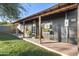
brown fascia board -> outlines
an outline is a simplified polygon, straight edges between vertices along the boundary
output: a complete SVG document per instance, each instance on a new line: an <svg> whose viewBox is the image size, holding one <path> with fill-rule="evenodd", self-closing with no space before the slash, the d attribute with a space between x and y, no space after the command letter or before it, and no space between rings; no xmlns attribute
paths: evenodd
<svg viewBox="0 0 79 59"><path fill-rule="evenodd" d="M57 9L65 7L69 5L73 5L76 4L77 6L77 3L62 3L58 4L54 5L56 6L51 7L40 12L34 14L30 16L24 18L13 23L17 23L23 21L27 21L38 17L39 16L43 16L44 13L47 13L52 11L52 12ZM72 7L72 9L73 9L73 8Z"/></svg>
<svg viewBox="0 0 79 59"><path fill-rule="evenodd" d="M74 3L57 4L55 7L48 8L47 10L41 11L42 12L37 13L27 18L26 19L25 21L31 20L31 19L34 19L37 18L38 16L46 16L45 14L49 15L49 14L54 14L54 13L58 12L57 10L59 9L60 12L61 12L61 7L63 11L66 11L68 9L69 10L70 9L70 10L76 8L77 4ZM70 7L67 7L68 5L70 5ZM64 9L63 7L65 7ZM66 8L68 8L66 9ZM55 12L54 12L55 11Z"/></svg>
<svg viewBox="0 0 79 59"><path fill-rule="evenodd" d="M44 16L57 13L64 12L74 9L78 8L77 7L77 4L74 4L70 5L68 7L68 5L56 8L57 9L51 9L49 12L45 13L42 15L40 16Z"/></svg>
<svg viewBox="0 0 79 59"><path fill-rule="evenodd" d="M16 23L26 20L28 18L30 18L37 15L37 14L47 11L47 10L52 8L56 8L59 4L54 5L56 6L51 7L40 12L38 12L29 16L22 19L18 20L12 23Z"/></svg>

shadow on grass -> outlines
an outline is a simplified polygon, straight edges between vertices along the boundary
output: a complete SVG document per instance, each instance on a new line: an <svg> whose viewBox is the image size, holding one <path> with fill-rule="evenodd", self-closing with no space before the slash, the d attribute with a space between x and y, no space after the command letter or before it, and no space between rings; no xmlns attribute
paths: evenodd
<svg viewBox="0 0 79 59"><path fill-rule="evenodd" d="M34 51L29 51L20 53L19 56L61 56L58 54L46 51L36 50Z"/></svg>
<svg viewBox="0 0 79 59"><path fill-rule="evenodd" d="M0 56L60 56L62 55L52 52L50 52L46 50L37 50L31 51L33 50L27 50L29 51L21 52L17 52L19 53L14 52L10 54L0 54Z"/></svg>
<svg viewBox="0 0 79 59"><path fill-rule="evenodd" d="M3 52L1 51L0 56L60 56L60 54L57 54L58 53L50 52L50 51L48 51L42 48L32 44L32 43L26 42L25 41L20 41L19 38L13 35L7 33L0 33L0 41L4 41L4 42L2 42L2 48L3 46L6 46L6 48L3 50ZM11 41L7 41L8 40L13 40L12 42ZM19 40L19 41L16 41L16 40ZM14 42L13 41L14 41ZM12 42L13 42L13 43Z"/></svg>
<svg viewBox="0 0 79 59"><path fill-rule="evenodd" d="M0 41L9 40L18 40L21 39L13 35L8 33L0 32Z"/></svg>

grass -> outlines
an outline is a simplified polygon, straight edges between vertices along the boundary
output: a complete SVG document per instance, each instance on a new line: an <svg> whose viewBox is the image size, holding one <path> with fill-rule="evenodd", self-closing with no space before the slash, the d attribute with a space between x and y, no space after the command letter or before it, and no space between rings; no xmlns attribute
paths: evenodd
<svg viewBox="0 0 79 59"><path fill-rule="evenodd" d="M0 56L61 56L58 54L53 52L53 53L44 49L45 48L42 48L31 43L24 41L23 40L16 37L10 34L5 33L1 32L0 33Z"/></svg>

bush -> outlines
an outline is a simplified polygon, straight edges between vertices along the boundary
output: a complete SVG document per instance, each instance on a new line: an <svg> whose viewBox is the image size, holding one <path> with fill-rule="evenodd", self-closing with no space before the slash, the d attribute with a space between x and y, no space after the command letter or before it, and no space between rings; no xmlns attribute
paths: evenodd
<svg viewBox="0 0 79 59"><path fill-rule="evenodd" d="M8 24L8 22L7 22L3 21L5 22L0 22L0 25Z"/></svg>

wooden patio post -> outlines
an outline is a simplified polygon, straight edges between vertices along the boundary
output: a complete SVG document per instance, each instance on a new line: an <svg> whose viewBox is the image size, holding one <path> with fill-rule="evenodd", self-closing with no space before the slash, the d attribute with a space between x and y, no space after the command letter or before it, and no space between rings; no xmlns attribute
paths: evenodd
<svg viewBox="0 0 79 59"><path fill-rule="evenodd" d="M23 39L25 36L25 21L23 21Z"/></svg>
<svg viewBox="0 0 79 59"><path fill-rule="evenodd" d="M78 3L77 12L77 37L78 49L79 47L79 5Z"/></svg>
<svg viewBox="0 0 79 59"><path fill-rule="evenodd" d="M17 23L15 24L16 28L16 36L18 36L18 29L17 28L18 24Z"/></svg>
<svg viewBox="0 0 79 59"><path fill-rule="evenodd" d="M69 24L69 20L67 18L67 13L65 13L65 24L66 36L66 44L68 41L69 29L68 30L69 26L68 28Z"/></svg>
<svg viewBox="0 0 79 59"><path fill-rule="evenodd" d="M41 16L39 16L39 38L41 44Z"/></svg>

